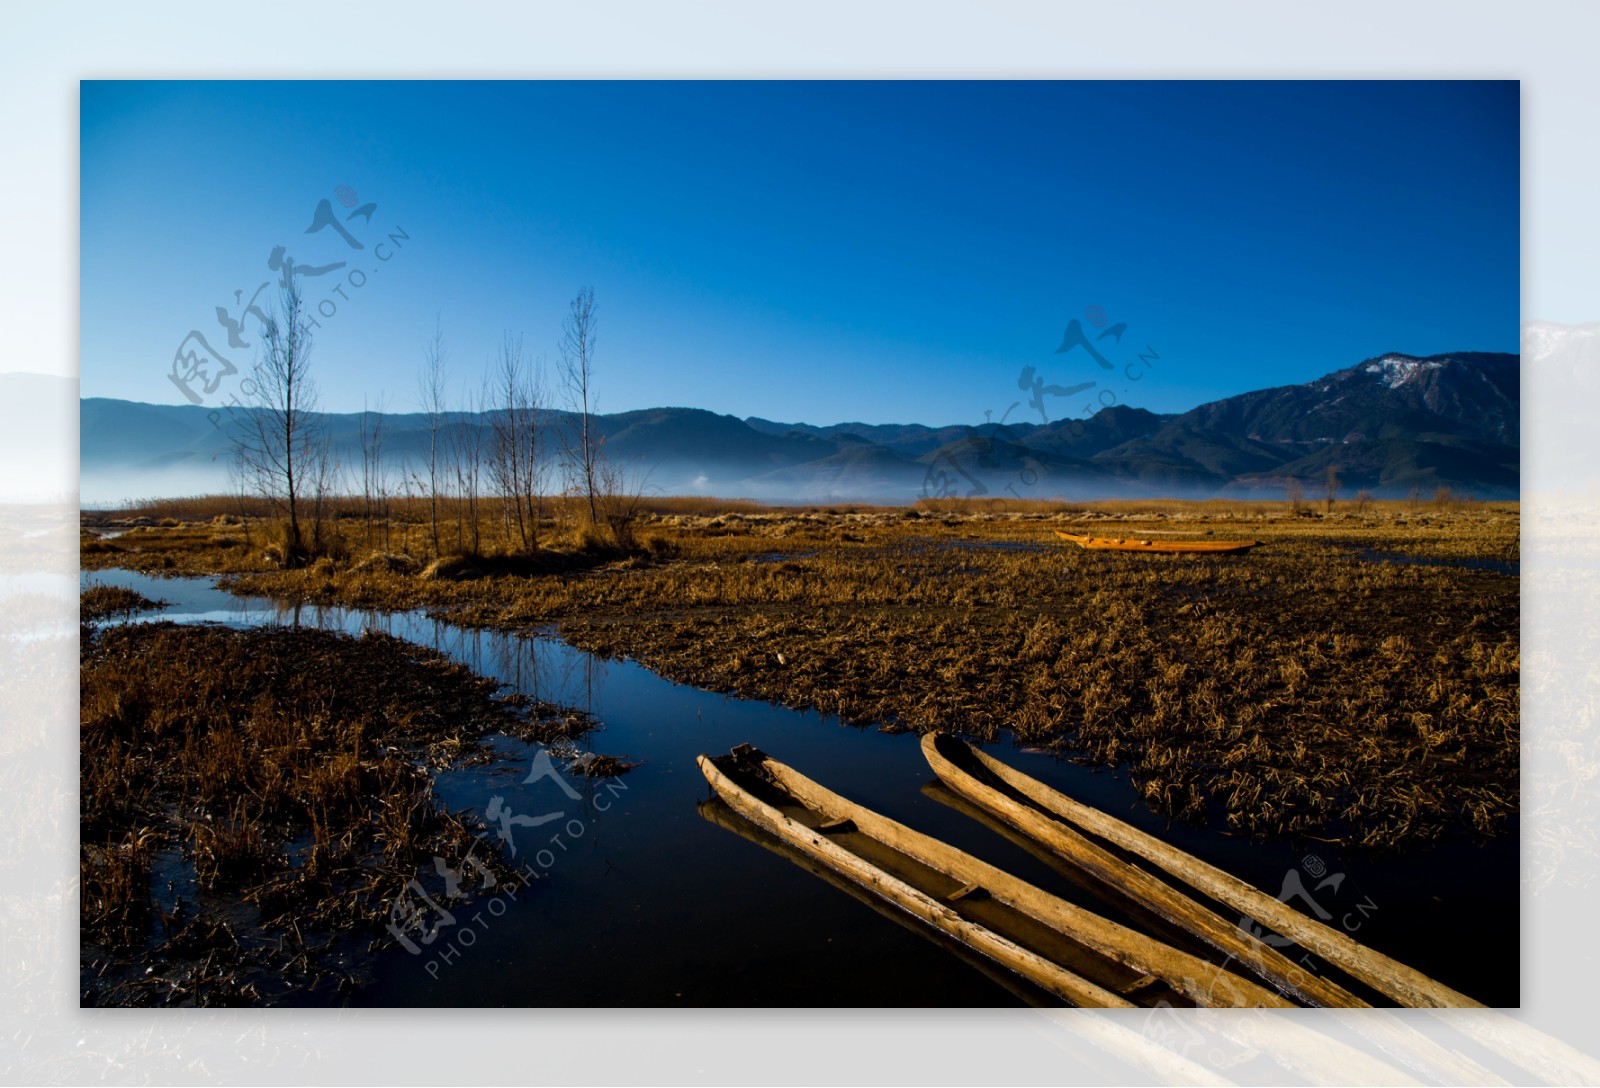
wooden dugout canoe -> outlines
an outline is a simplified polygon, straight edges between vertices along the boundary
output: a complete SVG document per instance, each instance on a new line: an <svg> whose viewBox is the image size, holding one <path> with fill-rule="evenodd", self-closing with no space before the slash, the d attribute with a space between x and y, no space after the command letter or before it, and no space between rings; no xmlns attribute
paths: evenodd
<svg viewBox="0 0 1600 1088"><path fill-rule="evenodd" d="M737 813L717 795L697 803L697 812L704 819L778 856L854 899L880 915L955 956L1013 995L1024 1005L1040 1008L1059 1007L1061 1003L1054 996L962 943L927 925L914 916L826 866L812 856L767 832Z"/></svg>
<svg viewBox="0 0 1600 1088"><path fill-rule="evenodd" d="M1397 1067L1315 1031L1304 1023L1280 1018L1258 1023L1253 1019L1225 1018L1206 1022L1206 1030L1219 1032L1239 1047L1264 1051L1311 1083L1419 1084L1403 1071L1407 1064L1428 1070L1445 1083L1504 1084L1482 1068L1453 1055L1424 1054ZM890 920L947 951L1013 994L1022 1004L1045 1008L1059 1004L1050 994L959 941L935 929L860 884L837 873L812 856L770 834L738 814L718 796L697 804L700 817L786 860ZM1086 1038L1119 1059L1153 1073L1164 1083L1232 1085L1214 1068L1190 1059L1154 1043L1148 1032L1122 1026L1119 1020L1068 1015L1063 1009L1059 1024L1076 1036ZM1365 1035L1373 1031L1372 1015L1385 1015L1379 1010L1364 1010L1364 1017L1351 1025ZM1319 1072L1338 1069L1338 1077L1319 1080ZM975 816L980 810L968 805L961 811ZM1397 1048L1383 1046L1384 1050L1394 1056ZM958 806L966 803L946 793ZM1190 1031L1202 1026L1190 1021Z"/></svg>
<svg viewBox="0 0 1600 1088"><path fill-rule="evenodd" d="M1085 894L1097 900L1108 914L1166 944L1202 956L1210 952L1206 943L1129 896L1117 892L1045 846L950 788L941 780L935 778L922 785L921 795L976 822L1028 854Z"/></svg>
<svg viewBox="0 0 1600 1088"><path fill-rule="evenodd" d="M1109 550L1152 553L1164 553L1232 554L1244 552L1259 545L1260 541L1169 541L1152 538L1129 537L1125 538L1105 538L1074 534L1056 530L1057 535L1090 550Z"/></svg>
<svg viewBox="0 0 1600 1088"><path fill-rule="evenodd" d="M1000 788L989 762L976 762L974 758L983 755L956 738L931 732L922 738L922 750L936 775L952 790L1028 835L1112 890L1135 901L1213 947L1237 959L1240 966L1301 1001L1325 1007L1364 1007L1368 1004L1331 981L1316 976L1277 951L1152 874L1134 866L1065 824L1014 798Z"/></svg>
<svg viewBox="0 0 1600 1088"><path fill-rule="evenodd" d="M741 745L730 756L697 759L703 774L721 799L743 818L924 925L964 945L1060 999L1083 1007L1128 1007L1155 1003L1282 1007L1292 1004L1276 993L1191 954L1173 948L1034 887L962 851L917 832L835 794L749 746Z"/></svg>
<svg viewBox="0 0 1600 1088"><path fill-rule="evenodd" d="M1308 974L1275 950L1255 940L1165 882L1130 866L1078 832L1082 830L1153 864L1199 892L1286 937L1397 1003L1411 1007L1485 1007L1480 1003L1310 917L1237 878L1088 805L1084 805L955 738L935 733L922 738L923 752L939 778L958 793L1044 845L1212 943L1236 952L1246 966L1326 1005L1363 1004L1332 983Z"/></svg>
<svg viewBox="0 0 1600 1088"><path fill-rule="evenodd" d="M1432 1041L1398 1017L1405 1015L1382 1009L1360 1009L1344 1015L1349 1018L1339 1021L1405 1067L1423 1070L1442 1083L1492 1085L1508 1083L1477 1063ZM1373 1061L1371 1057L1313 1032L1303 1032L1294 1024L1278 1018L1267 1032L1276 1045L1265 1047L1260 1038L1233 1031L1226 1019L1211 1026L1241 1046L1260 1049L1284 1065L1286 1050L1307 1063L1293 1070L1313 1083L1408 1083L1401 1071L1388 1066L1382 1076L1353 1073L1360 1063ZM1069 880L1104 899L1110 908L1130 914L1133 924L1175 947L1187 947L1195 938L1124 896L1109 893L1107 888L1087 877L1082 871L935 779L922 786L923 795L967 816L1021 848ZM1322 1071L1339 1071L1332 1080L1317 1080L1319 1066Z"/></svg>

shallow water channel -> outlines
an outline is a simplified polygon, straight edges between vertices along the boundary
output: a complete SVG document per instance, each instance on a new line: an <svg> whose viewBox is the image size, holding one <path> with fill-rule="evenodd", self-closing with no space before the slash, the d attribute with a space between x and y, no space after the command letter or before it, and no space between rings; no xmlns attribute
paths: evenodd
<svg viewBox="0 0 1600 1088"><path fill-rule="evenodd" d="M447 805L485 816L492 796L516 813L563 816L537 827L515 827L516 858L543 874L512 898L482 892L414 955L400 946L372 954L352 1004L427 1006L981 1006L1017 1004L1014 994L935 945L779 856L705 819L698 807L712 795L694 760L748 742L840 794L983 858L1039 886L1112 917L1118 915L1021 848L924 791L934 780L914 737L843 726L834 718L676 685L629 661L598 659L546 634L526 636L461 628L417 612L378 612L281 604L227 593L203 578L157 578L124 570L84 573L81 584L120 584L169 605L140 618L236 625L295 624L356 632L370 627L438 650L519 692L589 710L602 724L579 744L641 764L619 779L541 778L525 784L539 746L496 737L498 760L437 773L437 790ZM1348 853L1319 843L1253 843L1212 828L1173 826L1145 808L1126 778L998 744L992 753L1277 895L1291 871L1338 927L1492 1006L1518 1001L1518 854L1516 830L1483 847L1461 838L1396 857ZM341 998L324 991L305 1000L336 1004Z"/></svg>

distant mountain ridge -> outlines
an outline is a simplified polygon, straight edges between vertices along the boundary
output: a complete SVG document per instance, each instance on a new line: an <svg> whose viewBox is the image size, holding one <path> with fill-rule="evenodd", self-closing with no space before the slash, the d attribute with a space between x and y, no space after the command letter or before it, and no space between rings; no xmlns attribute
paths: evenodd
<svg viewBox="0 0 1600 1088"><path fill-rule="evenodd" d="M599 416L594 420L612 457L647 475L652 492L736 495L776 501L910 501L935 494L1089 498L1156 495L1276 497L1291 480L1314 490L1334 465L1347 492L1363 488L1382 496L1446 487L1487 498L1519 495L1520 361L1515 354L1464 352L1422 357L1390 352L1307 383L1242 393L1171 415L1118 404L1086 419L973 426L843 423L822 426L729 416L694 408L666 407ZM86 501L223 489L232 446L225 432L213 426L204 408L89 398L80 401L82 474ZM425 415L384 415L384 449L396 462L418 466L428 431ZM326 415L337 459L358 466L360 413ZM551 427L571 425L570 413L547 412ZM469 426L475 417L451 412L448 427Z"/></svg>
<svg viewBox="0 0 1600 1088"><path fill-rule="evenodd" d="M1415 488L1449 487L1487 497L1516 497L1520 487L1520 358L1508 353L1461 352L1422 357L1392 351L1306 383L1254 391L1203 404L1182 414L1164 415L1122 405L1103 409L1088 420L973 428L847 423L823 427L781 424L753 417L745 422L769 434L802 433L823 437L846 435L911 455L926 465L943 459L979 463L972 475L991 488L999 465L1027 465L1043 481L1063 485L1067 494L1088 497L1116 484L1126 493L1244 494L1281 489L1291 480L1320 485L1332 464L1346 489L1367 489L1381 495L1402 495ZM989 448L963 459L961 446L975 430Z"/></svg>

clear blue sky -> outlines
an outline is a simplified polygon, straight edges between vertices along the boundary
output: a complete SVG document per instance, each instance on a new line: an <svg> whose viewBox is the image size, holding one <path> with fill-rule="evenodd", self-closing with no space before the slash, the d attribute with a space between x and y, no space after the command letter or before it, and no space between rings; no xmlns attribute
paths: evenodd
<svg viewBox="0 0 1600 1088"><path fill-rule="evenodd" d="M597 376L602 412L675 404L790 421L972 423L1017 401L1021 368L1062 386L1094 381L1123 401L1167 412L1252 388L1303 381L1386 351L1519 350L1519 96L1516 82L496 83L84 82L81 95L81 394L184 404L167 372L190 329L238 363L215 307L238 311L275 272L267 262L278 245L302 268L346 261L344 269L301 279L308 299L336 307L317 334L315 357L324 408L349 411L384 393L395 410L414 410L417 370L438 313L458 386L475 383L505 329L553 363L566 304L582 285L595 288L601 324ZM1126 333L1098 344L1119 365L1149 347L1161 357L1135 384L1102 371L1082 350L1054 355L1067 323L1095 305ZM322 199L364 249L353 249L330 228L305 234ZM349 222L338 188L375 211ZM380 251L375 246L398 227L410 237ZM1078 412L1049 399L1051 418Z"/></svg>

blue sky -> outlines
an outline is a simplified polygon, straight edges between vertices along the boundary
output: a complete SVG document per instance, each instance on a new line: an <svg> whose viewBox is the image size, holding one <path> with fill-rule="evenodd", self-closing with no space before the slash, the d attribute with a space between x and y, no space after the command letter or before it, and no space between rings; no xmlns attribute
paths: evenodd
<svg viewBox="0 0 1600 1088"><path fill-rule="evenodd" d="M1386 351L1517 350L1519 315L1519 96L1516 82L489 83L84 82L81 89L81 394L184 404L167 373L190 329L243 369L252 351L232 348L214 311L272 299L270 253L281 245L299 266L345 265L299 281L323 314L314 356L325 409L353 411L383 395L393 410L414 410L417 370L438 315L457 389L475 385L505 330L553 365L566 304L581 286L594 287L601 321L596 373L602 412L679 404L788 421L970 423L1027 398L1017 387L1023 366L1061 387L1097 381L1093 394L1167 412L1260 386L1304 381ZM1090 331L1126 324L1122 338L1097 342L1119 370L1105 373L1082 351L1054 354L1071 319ZM353 249L330 228L305 233L323 199L362 248ZM1047 399L1050 418L1083 414L1087 397ZM236 390L237 374L200 396L213 404ZM1039 418L1024 402L1010 418Z"/></svg>

